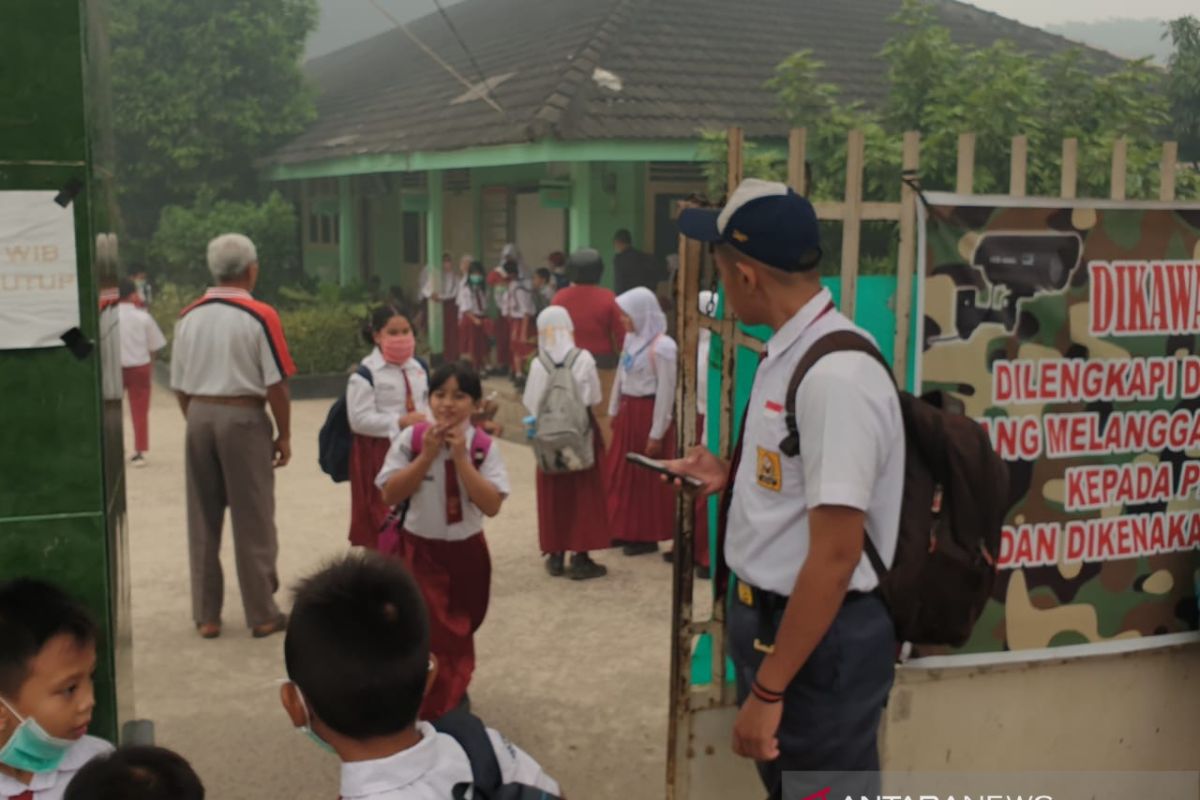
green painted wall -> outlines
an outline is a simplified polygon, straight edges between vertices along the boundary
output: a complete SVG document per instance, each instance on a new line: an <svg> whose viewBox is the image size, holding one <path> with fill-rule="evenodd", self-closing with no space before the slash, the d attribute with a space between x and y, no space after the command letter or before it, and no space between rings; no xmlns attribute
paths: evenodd
<svg viewBox="0 0 1200 800"><path fill-rule="evenodd" d="M625 228L630 230L639 249L645 249L652 243L644 242L645 180L645 164L631 162L601 162L591 164L590 228L588 241L581 241L581 245L597 249L603 257L606 267L604 283L611 287L613 283L613 236L618 229Z"/></svg>
<svg viewBox="0 0 1200 800"><path fill-rule="evenodd" d="M115 740L119 721L132 713L131 638L125 552L125 512L119 358L115 309L99 312L99 291L116 288L116 262L96 263L95 234L113 230L112 195L112 149L108 126L107 43L103 4L94 0L6 0L0 27L0 50L5 56L0 78L4 122L0 126L0 190L58 190L71 178L86 186L65 212L75 216L81 332L97 346L81 360L62 348L0 352L0 396L6 398L0 418L0 581L17 576L38 576L55 581L87 603L102 628L93 733Z"/></svg>

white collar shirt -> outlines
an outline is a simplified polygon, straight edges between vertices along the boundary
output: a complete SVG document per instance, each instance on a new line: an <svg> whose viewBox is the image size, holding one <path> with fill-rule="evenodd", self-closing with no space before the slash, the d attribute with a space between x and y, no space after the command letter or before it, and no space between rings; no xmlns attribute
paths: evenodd
<svg viewBox="0 0 1200 800"><path fill-rule="evenodd" d="M422 738L416 746L384 758L361 762L342 763L340 787L341 800L445 800L452 797L455 786L472 782L472 771L465 751L451 736L439 733L428 722L420 722L417 726ZM527 785L555 796L560 794L558 783L548 776L534 759L489 728L488 733L500 767L502 782Z"/></svg>
<svg viewBox="0 0 1200 800"><path fill-rule="evenodd" d="M458 478L463 520L453 523L448 523L446 488L446 463L451 460L448 449L443 449L433 461L419 489L411 498L404 527L413 534L431 539L450 541L465 540L482 531L484 514L470 499L460 474ZM413 462L413 428L405 428L393 441L376 482L381 489L393 475ZM497 440L493 440L483 461L478 468L483 477L506 498L510 493L510 485L500 451L501 443ZM469 427L467 437L467 449L471 452L478 432L474 427Z"/></svg>
<svg viewBox="0 0 1200 800"><path fill-rule="evenodd" d="M502 305L505 315L512 319L519 319L536 316L536 306L534 298L534 291L527 281L519 279L510 283L502 301Z"/></svg>
<svg viewBox="0 0 1200 800"><path fill-rule="evenodd" d="M486 292L483 286L473 287L469 282L464 280L459 288L457 298L457 304L459 320L468 315L482 316L486 314Z"/></svg>
<svg viewBox="0 0 1200 800"><path fill-rule="evenodd" d="M152 316L145 310L130 302L120 302L118 307L121 354L121 367L128 368L143 366L151 362L154 353L166 346L166 339Z"/></svg>
<svg viewBox="0 0 1200 800"><path fill-rule="evenodd" d="M388 364L377 347L360 363L372 373L373 385L356 372L349 377L346 393L347 414L351 430L357 434L382 438L394 438L400 432L399 419L409 413L408 400L410 389L413 400L413 411L430 417L428 377L424 368L414 357L402 365Z"/></svg>
<svg viewBox="0 0 1200 800"><path fill-rule="evenodd" d="M602 402L602 389L594 356L586 350L578 349L578 354L572 367L572 374L582 403L589 408ZM523 403L530 414L536 415L550 376L541 359L541 351L532 361L523 397Z"/></svg>
<svg viewBox="0 0 1200 800"><path fill-rule="evenodd" d="M0 774L0 800L9 800L20 796L26 792L32 792L33 800L61 800L72 778L84 765L97 756L110 752L115 748L107 741L91 736L84 736L73 744L66 753L58 769L54 771L34 774L29 785L21 783L5 774Z"/></svg>
<svg viewBox="0 0 1200 800"><path fill-rule="evenodd" d="M675 390L677 381L678 346L672 338L664 334L651 341L636 352L623 351L619 368L609 402L609 417L616 417L619 411L621 396L640 397L654 397L655 401L650 438L661 439L667 432L673 419Z"/></svg>
<svg viewBox="0 0 1200 800"><path fill-rule="evenodd" d="M840 330L860 330L837 311L826 311L832 303L830 292L823 290L772 336L767 345L767 356L758 369L746 413L742 457L736 475L726 537L726 557L731 569L751 586L789 596L809 550L809 509L824 505L845 506L865 511L867 531L886 565L891 563L895 552L904 479L905 443L897 393L889 373L870 355L855 352L833 353L818 361L795 394L801 453L795 458L780 453L780 443L786 436L785 397L793 372L806 351L825 334ZM870 591L878 585L877 578L864 552L849 582L849 591Z"/></svg>

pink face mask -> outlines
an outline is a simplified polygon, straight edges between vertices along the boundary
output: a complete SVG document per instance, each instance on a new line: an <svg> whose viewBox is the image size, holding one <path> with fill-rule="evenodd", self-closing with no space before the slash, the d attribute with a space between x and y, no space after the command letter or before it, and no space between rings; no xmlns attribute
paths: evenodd
<svg viewBox="0 0 1200 800"><path fill-rule="evenodd" d="M412 333L399 335L383 337L378 345L386 362L396 365L402 365L412 358L415 352L415 338Z"/></svg>

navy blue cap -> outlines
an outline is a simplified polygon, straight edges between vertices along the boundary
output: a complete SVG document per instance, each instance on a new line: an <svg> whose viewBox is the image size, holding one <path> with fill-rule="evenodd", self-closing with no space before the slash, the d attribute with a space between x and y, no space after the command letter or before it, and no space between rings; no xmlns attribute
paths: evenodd
<svg viewBox="0 0 1200 800"><path fill-rule="evenodd" d="M770 267L788 272L808 271L816 267L821 257L819 222L813 205L784 184L756 179L746 179L739 186L722 210L693 208L683 210L678 221L679 231L688 238L711 243L723 243Z"/></svg>

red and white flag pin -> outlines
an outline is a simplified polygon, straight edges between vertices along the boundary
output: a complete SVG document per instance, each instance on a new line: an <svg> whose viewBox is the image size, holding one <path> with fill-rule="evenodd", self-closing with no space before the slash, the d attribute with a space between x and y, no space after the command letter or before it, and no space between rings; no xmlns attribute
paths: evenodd
<svg viewBox="0 0 1200 800"><path fill-rule="evenodd" d="M783 414L784 408L782 404L771 400L766 400L764 407L764 416L768 418L778 418Z"/></svg>

